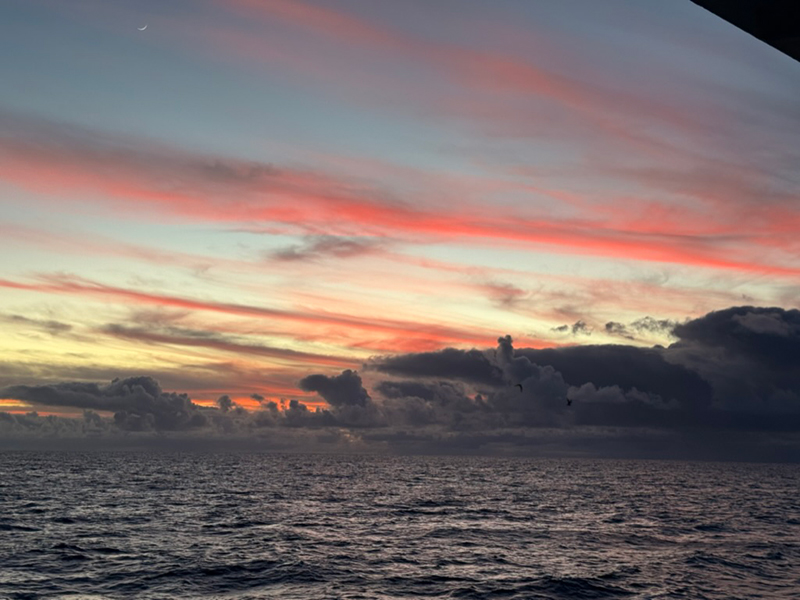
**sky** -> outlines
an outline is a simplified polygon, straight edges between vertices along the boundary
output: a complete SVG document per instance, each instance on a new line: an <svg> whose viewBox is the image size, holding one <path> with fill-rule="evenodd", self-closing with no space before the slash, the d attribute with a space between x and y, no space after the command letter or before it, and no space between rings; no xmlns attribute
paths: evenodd
<svg viewBox="0 0 800 600"><path fill-rule="evenodd" d="M0 279L0 443L47 439L106 440L233 439L264 447L361 450L520 452L800 459L800 102L800 64L690 2L584 1L150 0L5 0L0 12L0 228L3 244Z"/></svg>

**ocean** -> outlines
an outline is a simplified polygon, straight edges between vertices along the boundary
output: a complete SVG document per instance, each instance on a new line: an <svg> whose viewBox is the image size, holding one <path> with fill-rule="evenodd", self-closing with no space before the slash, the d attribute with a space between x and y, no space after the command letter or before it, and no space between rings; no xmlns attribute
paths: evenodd
<svg viewBox="0 0 800 600"><path fill-rule="evenodd" d="M0 599L106 599L387 599L410 598L505 599L669 598L704 599L800 598L800 465L518 458L111 452L0 452Z"/></svg>

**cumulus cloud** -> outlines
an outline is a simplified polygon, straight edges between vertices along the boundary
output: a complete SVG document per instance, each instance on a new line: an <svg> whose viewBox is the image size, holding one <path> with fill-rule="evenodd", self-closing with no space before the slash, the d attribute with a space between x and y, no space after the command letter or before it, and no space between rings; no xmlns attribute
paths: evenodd
<svg viewBox="0 0 800 600"><path fill-rule="evenodd" d="M495 353L496 364L503 371L504 381L510 386L490 396L489 401L494 408L519 424L526 425L555 425L557 421L556 415L564 410L568 387L562 375L549 365L541 366L532 362L527 356L515 354L511 337L507 335L498 339L498 346ZM513 386L520 383L522 390Z"/></svg>
<svg viewBox="0 0 800 600"><path fill-rule="evenodd" d="M98 438L107 434L111 426L111 422L92 411L84 411L83 418L64 418L53 415L41 416L35 411L30 411L24 414L13 414L5 412L0 412L0 439L49 438Z"/></svg>
<svg viewBox="0 0 800 600"><path fill-rule="evenodd" d="M446 407L450 406L469 411L473 405L466 392L464 387L456 382L442 381L431 382L417 381L402 381L386 380L378 383L374 388L388 399L394 399L408 397L415 397L438 406Z"/></svg>
<svg viewBox="0 0 800 600"><path fill-rule="evenodd" d="M372 361L369 368L395 375L416 376L423 379L389 380L380 382L375 388L385 397L382 407L390 424L441 424L455 430L474 430L504 426L526 426L537 427L562 425L568 388L560 374L551 367L534 364L527 357L516 354L511 336L498 338L498 347L483 352L447 349L437 353L423 353ZM443 367L438 373L431 370L434 366ZM435 373L437 380L427 379ZM523 385L521 391L515 384Z"/></svg>
<svg viewBox="0 0 800 600"><path fill-rule="evenodd" d="M138 376L113 380L110 384L102 385L95 383L73 382L37 386L21 385L10 386L0 389L0 397L22 400L34 404L55 407L67 407L114 412L115 423L122 429L137 430L178 430L202 427L207 422L199 407L190 400L187 394L169 393L163 391L157 381L150 377Z"/></svg>
<svg viewBox="0 0 800 600"><path fill-rule="evenodd" d="M304 378L299 382L300 388L306 391L313 391L319 393L331 406L336 407L354 405L364 407L370 400L370 396L363 386L360 376L354 371L349 369L344 371L339 375L332 377L321 375L311 375Z"/></svg>
<svg viewBox="0 0 800 600"><path fill-rule="evenodd" d="M659 395L639 391L636 387L625 391L617 385L607 386L599 388L592 383L586 383L578 387L570 387L568 393L568 397L572 400L578 401L578 405L593 402L603 404L638 403L647 404L664 409L671 408L670 403L665 403Z"/></svg>
<svg viewBox="0 0 800 600"><path fill-rule="evenodd" d="M378 383L374 389L384 397L380 405L385 417L385 422L391 425L403 425L418 426L438 424L454 429L476 429L492 425L487 418L490 408L481 395L470 396L466 386L458 382L442 381L385 380Z"/></svg>
<svg viewBox="0 0 800 600"><path fill-rule="evenodd" d="M592 328L583 320L578 320L570 326L566 324L551 328L551 331L559 333L570 333L574 336L584 335L588 336L592 334Z"/></svg>
<svg viewBox="0 0 800 600"><path fill-rule="evenodd" d="M620 322L612 321L607 322L604 327L606 334L631 340L635 340L637 334L654 335L669 337L674 338L674 330L681 322L669 319L656 319L650 316L646 316L626 324Z"/></svg>
<svg viewBox="0 0 800 600"><path fill-rule="evenodd" d="M632 328L640 332L646 332L671 335L674 330L680 323L677 321L669 319L656 319L650 316L646 316L642 318L634 321L630 325Z"/></svg>
<svg viewBox="0 0 800 600"><path fill-rule="evenodd" d="M337 422L344 425L361 427L378 425L383 421L381 412L363 386L361 378L357 372L348 369L333 377L320 374L311 375L304 378L298 384L302 390L317 392L331 407L331 413Z"/></svg>
<svg viewBox="0 0 800 600"><path fill-rule="evenodd" d="M217 400L217 404L220 409L224 412L228 412L233 408L235 404L228 394L220 396Z"/></svg>
<svg viewBox="0 0 800 600"><path fill-rule="evenodd" d="M610 335L622 337L630 340L634 340L635 338L629 331L628 327L623 323L612 321L610 321L605 324L605 332Z"/></svg>
<svg viewBox="0 0 800 600"><path fill-rule="evenodd" d="M592 331L590 327L583 320L579 320L573 324L571 330L573 335L591 335Z"/></svg>
<svg viewBox="0 0 800 600"><path fill-rule="evenodd" d="M274 402L263 402L260 410L250 411L236 404L228 394L218 397L216 408L204 407L192 402L187 394L163 391L155 379L142 376L115 380L106 385L82 382L70 382L44 386L9 386L0 390L0 398L19 399L44 409L61 408L83 408L83 420L52 415L40 418L35 411L22 415L0 412L0 440L30 437L71 438L105 437L109 439L129 434L162 436L170 435L216 438L259 438L266 431L274 432L281 429L336 427L342 424L330 411L323 409L312 410L294 398L283 410ZM112 417L105 417L98 413L113 413Z"/></svg>

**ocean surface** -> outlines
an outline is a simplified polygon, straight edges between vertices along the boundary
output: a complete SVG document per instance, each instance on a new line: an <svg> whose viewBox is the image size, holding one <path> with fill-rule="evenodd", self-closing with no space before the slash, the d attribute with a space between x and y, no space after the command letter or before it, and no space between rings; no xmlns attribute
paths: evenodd
<svg viewBox="0 0 800 600"><path fill-rule="evenodd" d="M0 599L54 598L227 599L239 598L340 599L450 598L461 599L714 598L800 598L800 465L452 457L407 457L115 452L0 452Z"/></svg>

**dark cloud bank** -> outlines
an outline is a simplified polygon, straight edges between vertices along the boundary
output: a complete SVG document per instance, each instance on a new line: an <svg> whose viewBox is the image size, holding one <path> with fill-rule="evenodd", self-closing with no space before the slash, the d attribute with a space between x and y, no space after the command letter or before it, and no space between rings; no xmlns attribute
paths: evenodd
<svg viewBox="0 0 800 600"><path fill-rule="evenodd" d="M226 395L219 398L216 409L197 406L187 395L163 391L152 377L134 377L100 385L93 383L65 383L39 386L13 385L0 390L0 396L23 400L36 406L84 409L83 419L0 413L0 440L8 445L30 439L129 441L161 443L165 440L227 441L263 448L294 448L367 451L534 454L758 460L800 460L800 310L746 307L728 308L672 327L675 344L645 348L622 345L585 345L549 349L515 348L509 336L499 338L497 348L464 350L448 348L434 352L374 357L359 372L346 370L337 375L312 374L298 381L299 389L317 394L328 403L327 409L312 409L294 398L279 405L253 393L262 409L248 412Z"/></svg>

